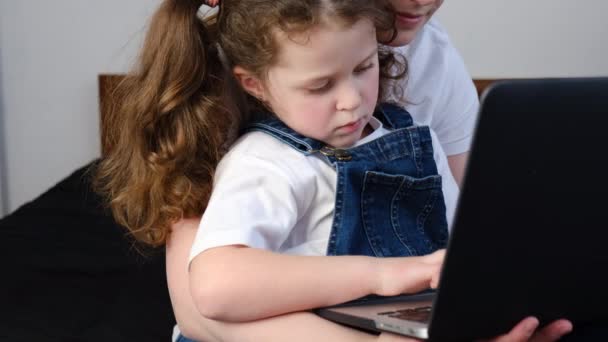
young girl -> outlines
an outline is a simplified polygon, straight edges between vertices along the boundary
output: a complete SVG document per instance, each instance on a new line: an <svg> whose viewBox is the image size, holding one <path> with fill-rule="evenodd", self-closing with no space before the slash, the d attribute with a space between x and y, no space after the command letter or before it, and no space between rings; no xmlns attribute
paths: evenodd
<svg viewBox="0 0 608 342"><path fill-rule="evenodd" d="M122 110L111 121L114 148L101 165L99 180L111 198L115 217L141 240L153 244L165 243L170 222L205 211L192 254L190 287L199 311L205 316L222 321L251 321L345 301L370 294L390 295L421 290L434 283L441 254L422 257L444 246L457 189L441 150L429 128L414 125L408 113L395 105L375 105L384 96L381 80L399 65L391 55L377 46L376 31L391 32L393 19L378 3L365 0L289 1L235 0L222 2L216 22L207 26L196 19L199 2L165 1L155 18L142 57L142 68L126 82ZM185 33L181 36L167 33L173 30ZM243 93L232 84L232 76L236 81ZM213 194L208 198L213 178Z"/></svg>
<svg viewBox="0 0 608 342"><path fill-rule="evenodd" d="M341 302L370 294L388 295L424 289L430 284L411 284L410 266L416 259L379 259L360 256L395 257L425 255L445 246L447 239L446 202L451 211L458 191L444 156L427 127L416 127L407 112L396 106L376 106L379 96L379 72L390 56L379 58L375 26L390 28L393 19L371 2L343 1L308 3L286 1L283 9L275 2L257 2L255 6L264 14L264 20L241 23L243 11L252 11L245 1L227 1L220 4L219 41L239 83L244 90L272 113L253 123L223 158L215 173L214 189L203 216L197 239L192 249L191 284L197 284L192 293L200 312L210 318L232 321L249 321ZM260 71L250 71L255 67L234 61L245 54L259 62L263 57L260 44L247 44L258 39L271 42L275 47ZM236 30L223 22L247 26L247 34L235 35ZM267 22L279 22L280 17L285 27L268 27ZM252 51L242 51L246 45ZM346 257L317 257L341 255Z"/></svg>

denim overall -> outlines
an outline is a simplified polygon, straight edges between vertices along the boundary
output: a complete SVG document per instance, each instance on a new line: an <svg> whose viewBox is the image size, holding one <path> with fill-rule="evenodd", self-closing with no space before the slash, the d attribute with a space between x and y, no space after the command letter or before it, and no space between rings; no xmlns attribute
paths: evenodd
<svg viewBox="0 0 608 342"><path fill-rule="evenodd" d="M275 118L266 119L253 125L248 129L267 133L306 155L322 154L337 171L337 184L334 217L326 255L362 255L384 257L425 255L446 246L448 236L446 214L441 178L438 174L434 158L430 132L427 126L414 126L411 116L402 108L389 104L382 104L373 115L393 132L362 145L346 149L333 149L319 141L300 135ZM176 342L194 342L180 334Z"/></svg>
<svg viewBox="0 0 608 342"><path fill-rule="evenodd" d="M384 257L425 255L446 246L448 235L446 213L441 177L437 172L429 128L425 126L414 126L411 116L403 108L389 104L382 104L373 115L393 132L356 147L344 149L334 149L317 140L300 135L274 117L251 125L250 129L267 133L306 155L322 154L337 172L337 182L334 217L326 255L362 255Z"/></svg>

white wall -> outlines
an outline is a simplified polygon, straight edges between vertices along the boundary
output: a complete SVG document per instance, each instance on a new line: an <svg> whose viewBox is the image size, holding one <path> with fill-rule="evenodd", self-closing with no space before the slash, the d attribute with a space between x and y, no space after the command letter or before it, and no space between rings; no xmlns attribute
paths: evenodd
<svg viewBox="0 0 608 342"><path fill-rule="evenodd" d="M6 165L5 152L3 146L5 145L4 130L3 125L4 127L3 110L2 85L0 82L0 219L8 212L8 203L7 199L8 193L6 190L6 173L5 169ZM0 59L0 76L1 74L1 66L2 64Z"/></svg>
<svg viewBox="0 0 608 342"><path fill-rule="evenodd" d="M97 80L98 73L125 71L140 44L141 32L149 16L161 0L0 0L0 100L0 121L4 115L4 149L6 165L0 168L5 171L8 204L4 203L11 211L39 194L74 170L99 155ZM608 0L500 0L447 0L438 15L451 34L474 77L518 77L608 75L608 45L605 37L608 33Z"/></svg>
<svg viewBox="0 0 608 342"><path fill-rule="evenodd" d="M5 152L4 148L5 144L4 129L3 97L2 88L2 62L0 57L0 217L1 219L8 211L8 203L7 199L8 193L6 190L6 170L5 172L6 165ZM2 56L1 47L0 45L0 56Z"/></svg>
<svg viewBox="0 0 608 342"><path fill-rule="evenodd" d="M0 112L4 114L4 146L6 165L8 210L12 211L22 204L38 195L74 170L99 155L97 74L108 72L124 72L131 63L141 42L141 34L148 18L161 0L0 0L0 54L1 68L0 91L4 100Z"/></svg>
<svg viewBox="0 0 608 342"><path fill-rule="evenodd" d="M608 21L605 16L608 11L608 1L604 0L463 0L446 0L438 13L438 17L450 33L454 43L459 49L472 75L478 78L568 76L608 76Z"/></svg>

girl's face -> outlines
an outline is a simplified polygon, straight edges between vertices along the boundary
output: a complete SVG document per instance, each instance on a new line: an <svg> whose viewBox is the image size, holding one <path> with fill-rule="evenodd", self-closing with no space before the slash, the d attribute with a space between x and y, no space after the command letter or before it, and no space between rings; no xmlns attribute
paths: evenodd
<svg viewBox="0 0 608 342"><path fill-rule="evenodd" d="M397 37L389 44L392 46L401 46L409 44L415 37L418 32L442 4L444 0L390 0L396 12L396 21L395 25L397 30Z"/></svg>
<svg viewBox="0 0 608 342"><path fill-rule="evenodd" d="M379 69L376 33L373 24L367 20L360 20L348 28L335 24L326 24L304 33L289 37L284 34L278 36L279 52L276 64L270 67L262 90L258 95L286 125L302 135L322 141L331 146L344 148L351 146L362 137L364 130L372 115L377 101L379 81Z"/></svg>

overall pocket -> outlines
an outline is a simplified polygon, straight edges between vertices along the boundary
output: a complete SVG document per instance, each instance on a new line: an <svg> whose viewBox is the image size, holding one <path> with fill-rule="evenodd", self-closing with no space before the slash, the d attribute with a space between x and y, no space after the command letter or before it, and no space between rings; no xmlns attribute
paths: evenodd
<svg viewBox="0 0 608 342"><path fill-rule="evenodd" d="M448 235L445 204L442 189L441 175L432 175L422 178L416 178L405 175L393 175L371 171L367 171L364 177L361 201L361 207L363 226L371 246L377 256L387 257L424 255L446 246Z"/></svg>

